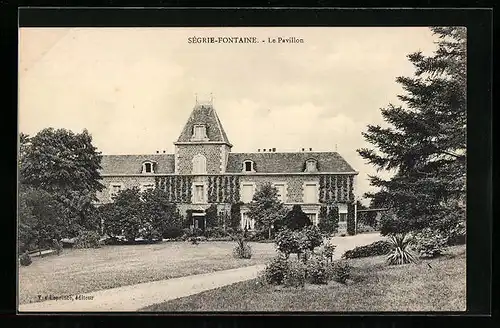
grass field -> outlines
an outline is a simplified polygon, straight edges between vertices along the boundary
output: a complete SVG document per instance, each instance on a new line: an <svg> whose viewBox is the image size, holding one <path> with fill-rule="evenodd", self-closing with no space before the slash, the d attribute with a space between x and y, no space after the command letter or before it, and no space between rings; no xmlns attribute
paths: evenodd
<svg viewBox="0 0 500 328"><path fill-rule="evenodd" d="M97 249L65 249L60 256L53 255L45 258L34 257L32 265L25 267L19 266L19 300L20 304L38 301L38 295L47 296L58 296L83 293L146 282L247 266L264 263L276 254L274 244L258 243L249 243L253 250L252 259L246 260L233 258L232 253L235 242L203 242L198 245L193 245L188 242L166 242L161 244L120 246L107 246Z"/></svg>
<svg viewBox="0 0 500 328"><path fill-rule="evenodd" d="M333 282L322 286L306 285L305 289L287 289L259 284L258 280L247 281L194 295L147 307L140 311L164 311L168 312L183 311L363 311L465 311L466 301L466 267L465 246L450 247L449 253L439 258L422 261L418 263L398 266L388 266L384 263L385 257L374 257L351 260L353 280L352 284L345 285Z"/></svg>

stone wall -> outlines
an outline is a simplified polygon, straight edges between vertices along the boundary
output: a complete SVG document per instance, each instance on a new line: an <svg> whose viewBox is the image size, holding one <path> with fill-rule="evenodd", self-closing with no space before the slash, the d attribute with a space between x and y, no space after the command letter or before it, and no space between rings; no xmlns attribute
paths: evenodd
<svg viewBox="0 0 500 328"><path fill-rule="evenodd" d="M193 157L198 154L204 155L206 159L207 171L208 174L217 174L221 173L222 158L221 151L221 145L217 145L209 144L205 145L199 144L194 144L190 145L178 145L176 155L178 174L191 174L193 165L192 162Z"/></svg>

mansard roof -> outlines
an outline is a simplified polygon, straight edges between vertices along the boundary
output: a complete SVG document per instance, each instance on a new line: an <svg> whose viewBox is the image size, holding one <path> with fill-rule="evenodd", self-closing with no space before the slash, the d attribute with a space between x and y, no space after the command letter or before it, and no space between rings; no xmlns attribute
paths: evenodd
<svg viewBox="0 0 500 328"><path fill-rule="evenodd" d="M177 142L191 142L191 138L193 133L193 129L194 125L199 124L204 124L206 127L206 131L209 141L216 142L223 142L230 145L229 140L223 128L219 118L215 110L211 104L197 104L194 108L178 139L177 138Z"/></svg>
<svg viewBox="0 0 500 328"><path fill-rule="evenodd" d="M242 172L242 165L245 160L250 160L254 162L256 174L261 173L295 173L304 172L304 166L306 161L312 159L316 160L318 172L350 173L355 171L338 153L334 152L269 152L247 153L229 153L228 161L227 165L226 172L231 173L235 173Z"/></svg>
<svg viewBox="0 0 500 328"><path fill-rule="evenodd" d="M319 173L325 172L338 173L352 173L356 171L336 152L270 152L266 153L229 153L226 173L241 173L244 161L249 160L253 161L255 166L255 174L264 173L299 173L304 172L305 164L307 160L313 159L317 161L317 168ZM142 164L147 161L151 161L155 163L155 174L173 174L175 171L174 154L155 154L153 155L103 155L101 163L102 168L101 173L113 175L141 174Z"/></svg>
<svg viewBox="0 0 500 328"><path fill-rule="evenodd" d="M155 173L160 174L169 174L174 173L175 166L174 161L174 154L155 154L153 155L102 155L101 166L102 168L101 173L106 174L140 174L142 169L142 164L147 161L155 162Z"/></svg>

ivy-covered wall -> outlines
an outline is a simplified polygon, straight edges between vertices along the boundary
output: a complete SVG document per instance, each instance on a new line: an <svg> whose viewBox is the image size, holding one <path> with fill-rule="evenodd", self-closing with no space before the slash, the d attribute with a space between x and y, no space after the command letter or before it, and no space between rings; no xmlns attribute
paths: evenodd
<svg viewBox="0 0 500 328"><path fill-rule="evenodd" d="M350 235L354 235L355 233L355 207L353 202L351 202L347 204L347 233Z"/></svg>
<svg viewBox="0 0 500 328"><path fill-rule="evenodd" d="M192 176L167 176L163 177L155 177L155 187L167 192L167 196L169 201L177 203L191 203L192 183Z"/></svg>
<svg viewBox="0 0 500 328"><path fill-rule="evenodd" d="M208 203L235 203L239 202L240 198L240 180L239 176L233 176L218 175L214 176L208 176Z"/></svg>
<svg viewBox="0 0 500 328"><path fill-rule="evenodd" d="M354 181L354 175L321 175L319 178L319 198L321 203L345 202L354 201L354 193L353 189Z"/></svg>

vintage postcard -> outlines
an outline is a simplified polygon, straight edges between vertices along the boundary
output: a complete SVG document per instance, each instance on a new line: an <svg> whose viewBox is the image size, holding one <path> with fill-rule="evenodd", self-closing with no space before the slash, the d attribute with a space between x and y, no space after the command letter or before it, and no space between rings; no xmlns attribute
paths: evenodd
<svg viewBox="0 0 500 328"><path fill-rule="evenodd" d="M313 311L331 312L466 311L465 183L466 143L466 29L461 27L420 27L411 27L50 28L19 28L19 95L18 294L19 312L200 312Z"/></svg>

